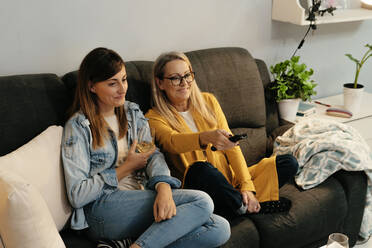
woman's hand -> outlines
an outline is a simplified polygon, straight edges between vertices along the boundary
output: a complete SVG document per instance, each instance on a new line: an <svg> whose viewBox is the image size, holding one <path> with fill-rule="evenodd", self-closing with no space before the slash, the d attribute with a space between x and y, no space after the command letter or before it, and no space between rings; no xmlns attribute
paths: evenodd
<svg viewBox="0 0 372 248"><path fill-rule="evenodd" d="M176 215L176 206L173 199L170 185L166 183L159 183L156 190L157 190L157 194L153 207L154 218L156 222L159 222L167 219L171 219L172 217Z"/></svg>
<svg viewBox="0 0 372 248"><path fill-rule="evenodd" d="M150 150L150 151L143 153L137 153L136 150L137 140L134 140L128 152L128 153L127 157L122 165L117 168L116 169L117 176L119 180L135 171L143 168L146 166L148 158L154 153L156 149L155 147Z"/></svg>
<svg viewBox="0 0 372 248"><path fill-rule="evenodd" d="M199 137L201 146L205 146L209 144L210 143L218 150L227 150L232 148L238 144L238 142L231 142L228 138L232 135L226 131L222 129L215 129L217 130L201 132Z"/></svg>
<svg viewBox="0 0 372 248"><path fill-rule="evenodd" d="M253 193L254 192L248 191L242 191L241 194L242 194L243 202L247 207L247 211L250 213L258 213L260 210L260 205L258 201Z"/></svg>

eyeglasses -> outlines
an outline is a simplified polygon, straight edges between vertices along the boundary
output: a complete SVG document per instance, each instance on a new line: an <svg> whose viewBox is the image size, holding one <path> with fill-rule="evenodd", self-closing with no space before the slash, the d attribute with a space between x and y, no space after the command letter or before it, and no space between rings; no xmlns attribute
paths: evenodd
<svg viewBox="0 0 372 248"><path fill-rule="evenodd" d="M171 82L173 86L179 86L184 79L186 83L191 84L193 81L195 77L195 72L190 71L183 76L164 77L162 78L164 79L169 79Z"/></svg>

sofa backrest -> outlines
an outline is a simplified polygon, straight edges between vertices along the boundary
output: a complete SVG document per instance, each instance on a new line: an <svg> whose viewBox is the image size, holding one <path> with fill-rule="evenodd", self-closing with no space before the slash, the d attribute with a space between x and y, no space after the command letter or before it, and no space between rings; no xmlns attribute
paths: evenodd
<svg viewBox="0 0 372 248"><path fill-rule="evenodd" d="M213 93L218 100L225 114L231 129L235 134L248 133L248 139L240 141L240 145L248 165L258 162L266 153L266 116L264 92L263 86L255 60L248 51L242 48L216 48L194 51L186 53L196 73L196 81L201 90Z"/></svg>
<svg viewBox="0 0 372 248"><path fill-rule="evenodd" d="M0 157L16 149L26 143L39 134L51 125L63 125L64 114L68 105L68 100L65 85L56 74L35 74L33 75L24 75L6 76L0 77Z"/></svg>
<svg viewBox="0 0 372 248"><path fill-rule="evenodd" d="M265 63L260 60L255 60L248 51L242 48L215 48L188 52L186 54L189 58L196 73L196 80L202 91L212 92L219 101L231 128L234 133L248 133L249 139L239 142L248 164L255 163L265 155L267 150L267 135L279 125L276 103L264 89L270 79ZM27 142L51 125L62 125L66 119L66 111L72 101L77 78L77 70L63 75L62 80L53 74L21 75L0 77L0 135L1 139L0 146L0 156L9 153ZM125 63L128 76L129 88L127 94L127 99L138 103L145 114L150 107L151 97L150 83L153 61L129 61Z"/></svg>
<svg viewBox="0 0 372 248"><path fill-rule="evenodd" d="M213 93L217 97L226 116L229 122L230 128L247 127L260 127L264 126L266 121L265 110L264 92L258 69L256 63L247 50L240 48L215 48L189 52L186 53L192 65L193 69L196 73L196 81L201 90Z"/></svg>
<svg viewBox="0 0 372 248"><path fill-rule="evenodd" d="M127 100L135 102L140 105L141 110L145 113L150 109L151 97L151 88L150 84L153 62L149 61L130 61L125 63L126 68L128 83L128 89L126 97ZM62 77L62 80L65 84L72 104L72 101L77 81L77 77L78 71L73 71L66 74Z"/></svg>

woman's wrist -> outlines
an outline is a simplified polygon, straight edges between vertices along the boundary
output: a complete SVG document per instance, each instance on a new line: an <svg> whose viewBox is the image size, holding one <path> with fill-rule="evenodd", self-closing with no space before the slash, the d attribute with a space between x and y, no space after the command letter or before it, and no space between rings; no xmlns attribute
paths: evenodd
<svg viewBox="0 0 372 248"><path fill-rule="evenodd" d="M158 192L165 189L171 189L170 185L168 183L164 182L158 182L155 186L155 190Z"/></svg>
<svg viewBox="0 0 372 248"><path fill-rule="evenodd" d="M206 148L208 144L209 143L205 143L204 140L204 135L202 135L206 132L201 132L199 135L199 142L200 148L205 149L206 149Z"/></svg>
<svg viewBox="0 0 372 248"><path fill-rule="evenodd" d="M202 147L202 148L207 146L210 143L208 138L208 134L209 132L207 131L203 131L205 132L201 132L199 135L199 139L200 147Z"/></svg>
<svg viewBox="0 0 372 248"><path fill-rule="evenodd" d="M120 167L115 168L115 169L117 176L119 182L122 178L123 178L131 174L132 172L133 171L128 168L132 168L126 164L128 162L126 161L119 166Z"/></svg>

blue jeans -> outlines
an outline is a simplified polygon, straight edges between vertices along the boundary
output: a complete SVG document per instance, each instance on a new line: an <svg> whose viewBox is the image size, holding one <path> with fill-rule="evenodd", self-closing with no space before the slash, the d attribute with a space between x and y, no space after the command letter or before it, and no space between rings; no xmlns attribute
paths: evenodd
<svg viewBox="0 0 372 248"><path fill-rule="evenodd" d="M213 214L213 203L210 197L204 192L193 190L173 190L173 198L177 208L177 214L173 218L158 223L154 222L153 209L153 205L156 195L156 191L146 190L142 191L138 190L134 190L122 191L118 190L112 193L104 195L94 202L84 207L84 210L89 227L89 235L96 240L104 238L115 240L120 240L126 238L137 238L135 242L142 248L169 247L216 247L225 243L230 238L230 227L228 222L224 218Z"/></svg>

